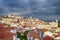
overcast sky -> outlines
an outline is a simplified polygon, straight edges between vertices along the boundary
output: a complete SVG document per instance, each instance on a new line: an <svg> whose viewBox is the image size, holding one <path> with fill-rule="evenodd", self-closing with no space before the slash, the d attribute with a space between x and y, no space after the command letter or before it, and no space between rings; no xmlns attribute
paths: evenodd
<svg viewBox="0 0 60 40"><path fill-rule="evenodd" d="M43 20L53 20L57 19L60 20L60 0L0 0L0 16L4 15L8 15L6 14L11 13L17 15L22 15L27 17L30 16L37 17Z"/></svg>

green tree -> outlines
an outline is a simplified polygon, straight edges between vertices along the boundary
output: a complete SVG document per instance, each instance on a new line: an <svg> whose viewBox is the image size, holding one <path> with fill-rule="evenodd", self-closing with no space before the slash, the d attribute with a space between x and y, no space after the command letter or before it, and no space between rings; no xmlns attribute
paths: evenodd
<svg viewBox="0 0 60 40"><path fill-rule="evenodd" d="M18 31L17 34L17 38L21 38L21 35Z"/></svg>
<svg viewBox="0 0 60 40"><path fill-rule="evenodd" d="M22 37L21 35L21 40L27 40L27 38L23 35Z"/></svg>
<svg viewBox="0 0 60 40"><path fill-rule="evenodd" d="M23 34L22 36L19 31L18 33L17 31L17 38L20 38L20 40L27 40L27 35L29 31L27 29Z"/></svg>
<svg viewBox="0 0 60 40"><path fill-rule="evenodd" d="M28 36L27 35L29 31L27 29L24 33L24 36Z"/></svg>

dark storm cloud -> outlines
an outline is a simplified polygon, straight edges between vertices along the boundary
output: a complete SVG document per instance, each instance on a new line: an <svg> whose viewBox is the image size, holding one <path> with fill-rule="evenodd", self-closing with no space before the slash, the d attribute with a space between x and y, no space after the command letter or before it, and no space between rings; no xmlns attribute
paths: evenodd
<svg viewBox="0 0 60 40"><path fill-rule="evenodd" d="M35 16L38 16L40 19L42 16L41 15L43 15L45 17L44 15L47 15L46 17L49 19L50 18L51 19L51 15L55 15L54 17L56 16L58 20L59 19L59 16L58 17L56 15L60 15L60 0L0 0L0 15L5 15L9 13L16 14L16 15L33 16L35 17ZM49 17L47 17L48 15L50 15ZM42 18L43 19L43 18ZM45 18L44 19L45 19ZM56 18L55 19L56 19Z"/></svg>
<svg viewBox="0 0 60 40"><path fill-rule="evenodd" d="M29 10L29 13L33 13L34 14L35 13L35 14L42 14L42 15L45 15L45 14L56 14L56 13L59 14L59 13L57 13L60 9L57 8L60 6L60 0L0 0L0 3L1 5L0 5L2 7L2 9L4 9L4 10L1 10L1 13L5 12L6 13L6 12L19 12L19 13L21 12L21 13L25 13L25 14L28 13L27 11ZM5 11L4 11L5 10Z"/></svg>

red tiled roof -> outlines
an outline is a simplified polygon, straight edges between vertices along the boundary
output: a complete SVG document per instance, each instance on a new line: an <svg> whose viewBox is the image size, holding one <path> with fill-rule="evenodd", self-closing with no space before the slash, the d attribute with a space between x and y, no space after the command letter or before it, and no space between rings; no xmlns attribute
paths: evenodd
<svg viewBox="0 0 60 40"><path fill-rule="evenodd" d="M3 27L8 25L4 23L0 23L0 27Z"/></svg>
<svg viewBox="0 0 60 40"><path fill-rule="evenodd" d="M36 38L40 40L41 40L40 36L38 36L40 35L33 31L30 31L30 35L31 37Z"/></svg>
<svg viewBox="0 0 60 40"><path fill-rule="evenodd" d="M0 38L0 40L13 40L13 38Z"/></svg>
<svg viewBox="0 0 60 40"><path fill-rule="evenodd" d="M6 32L4 33L0 33L0 38L6 38L13 37L14 34L10 32Z"/></svg>
<svg viewBox="0 0 60 40"><path fill-rule="evenodd" d="M30 26L22 26L25 28L32 27Z"/></svg>
<svg viewBox="0 0 60 40"><path fill-rule="evenodd" d="M44 40L53 40L55 39L49 36L47 36L42 39Z"/></svg>
<svg viewBox="0 0 60 40"><path fill-rule="evenodd" d="M1 32L10 31L10 28L1 27L0 30Z"/></svg>
<svg viewBox="0 0 60 40"><path fill-rule="evenodd" d="M5 28L12 29L16 29L16 27L7 27Z"/></svg>
<svg viewBox="0 0 60 40"><path fill-rule="evenodd" d="M0 27L0 32L8 32L8 31L16 29L15 27Z"/></svg>

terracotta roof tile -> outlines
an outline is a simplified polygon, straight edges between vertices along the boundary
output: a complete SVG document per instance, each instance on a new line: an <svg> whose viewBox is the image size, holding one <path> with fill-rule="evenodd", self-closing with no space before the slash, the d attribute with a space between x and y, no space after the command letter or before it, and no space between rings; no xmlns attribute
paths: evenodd
<svg viewBox="0 0 60 40"><path fill-rule="evenodd" d="M49 36L47 36L42 39L44 40L53 40L55 39Z"/></svg>
<svg viewBox="0 0 60 40"><path fill-rule="evenodd" d="M40 40L41 40L40 36L38 36L40 35L33 31L30 31L30 35L31 37L36 38Z"/></svg>
<svg viewBox="0 0 60 40"><path fill-rule="evenodd" d="M4 23L0 23L0 27L3 27L8 25Z"/></svg>
<svg viewBox="0 0 60 40"><path fill-rule="evenodd" d="M13 37L14 34L10 32L6 32L4 33L0 33L0 38L6 38Z"/></svg>

